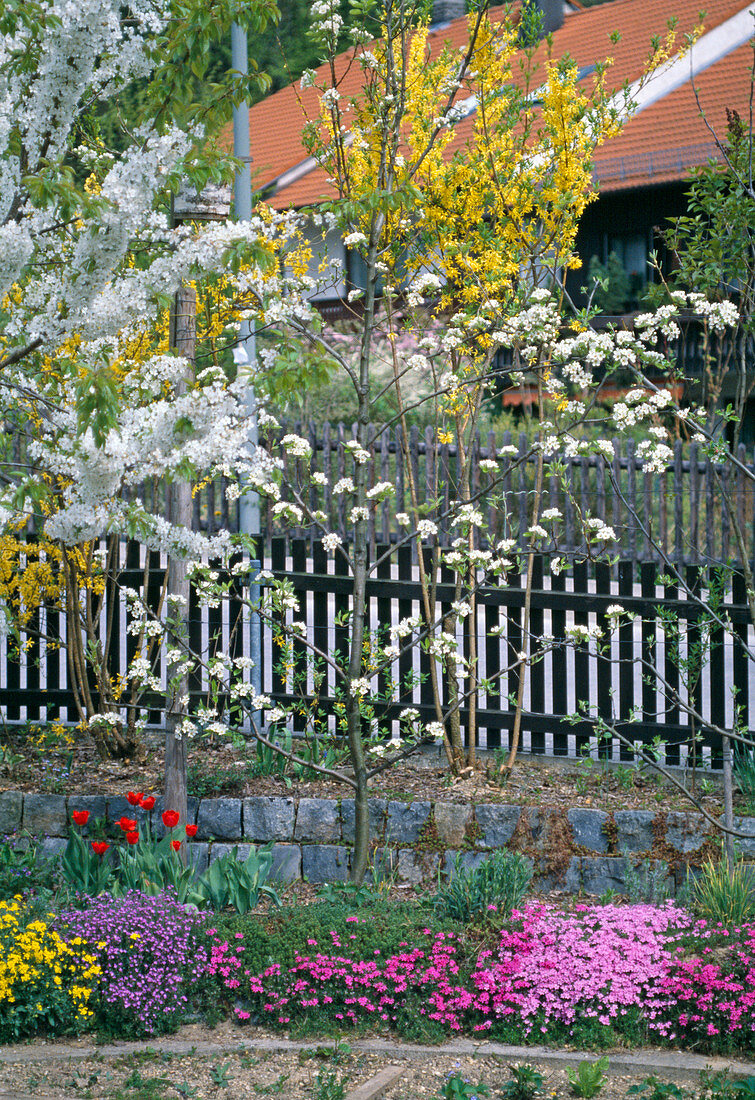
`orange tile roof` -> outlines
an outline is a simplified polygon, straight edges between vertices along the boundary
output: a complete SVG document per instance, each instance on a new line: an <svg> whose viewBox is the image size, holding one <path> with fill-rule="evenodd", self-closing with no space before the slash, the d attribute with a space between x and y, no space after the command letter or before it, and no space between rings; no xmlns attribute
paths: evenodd
<svg viewBox="0 0 755 1100"><path fill-rule="evenodd" d="M596 176L603 191L637 186L685 178L691 165L704 163L715 151L714 141L699 113L690 81L631 118L621 133L596 152ZM669 14L678 17L677 42L696 25L701 0L664 0L663 4L646 0L613 0L615 2L567 14L563 25L553 36L553 56L568 54L583 68L611 56L610 84L616 86L639 79L649 54L651 35L664 33ZM255 187L266 185L308 159L300 137L305 118L318 116L318 93L291 84L250 109L250 135ZM697 76L695 84L711 124L719 135L724 133L726 106L747 115L752 49L747 44L727 55ZM324 171L310 162L309 169L277 192L270 201L278 208L307 206L333 194ZM742 10L743 0L706 0L704 29L707 33ZM353 62L353 50L335 60L343 96L357 94L361 80L361 68ZM460 19L430 33L431 48L439 49L445 41L460 47L466 39L467 19ZM456 127L459 142L468 135L473 123L467 119ZM490 17L502 19L505 8L493 8ZM613 45L610 35L617 30L622 37ZM539 61L544 58L545 45L538 52Z"/></svg>

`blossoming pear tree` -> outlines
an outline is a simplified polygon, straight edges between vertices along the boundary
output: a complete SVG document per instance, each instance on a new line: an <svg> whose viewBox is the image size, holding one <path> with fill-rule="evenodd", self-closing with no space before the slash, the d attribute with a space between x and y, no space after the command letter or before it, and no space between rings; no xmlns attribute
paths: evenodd
<svg viewBox="0 0 755 1100"><path fill-rule="evenodd" d="M542 508L546 462L562 445L576 453L614 450L608 437L593 444L580 433L588 402L573 395L592 386L592 370L636 356L639 363L655 353L623 333L600 339L580 316L564 336L562 270L578 263L572 250L579 216L591 196L590 153L620 123L619 108L606 92L606 67L601 65L589 93L577 89L577 69L569 59L541 58L539 75L535 47L522 49L522 28L491 23L482 9L469 18L469 42L463 49L432 51L426 27L408 5L358 3L354 61L363 72L359 94L342 94L333 63L303 77L301 86L318 88L320 111L304 133L311 153L328 169L339 198L329 205L349 247L360 254L365 272L363 286L350 290L357 336L355 356L349 360L327 336L292 321L296 335L324 348L353 384L357 409L355 437L347 443L351 468L330 487L324 474L307 475L312 445L297 434L283 434L280 473L261 473L252 484L271 500L274 519L319 530L326 550L344 557L350 582L348 646L335 654L316 649L296 615L298 600L291 585L268 574L261 613L274 624L287 685L302 697L291 710L306 711L306 675L314 681L309 718L317 725L319 689L327 667L335 678L337 733L348 750L349 771L340 775L355 791L356 837L352 876L361 880L368 861L367 780L421 742L439 740L456 775L475 763L475 702L478 691L513 670L520 673L513 750L518 736L525 668L553 642L529 638L529 603L525 605L524 648L502 669L478 675L475 630L466 631L480 585L502 582L526 560L529 593L535 551L554 546L555 511ZM400 545L415 541L423 594L421 614L375 630L368 623L367 585L389 556L368 562L370 517L395 492L392 482L368 482L374 403L386 383L380 348L387 348L387 370L405 440L410 409L421 401L433 406L438 437L454 433L459 451L458 499L425 514L408 463L411 511L399 517L407 532ZM537 392L539 409L553 405L553 420L541 424L537 474L526 531L510 530L503 540L485 539L485 503L501 488L502 468L490 460L486 485L471 485L471 457L481 413L498 384L493 361L503 348L511 355L515 385L525 370ZM399 710L400 741L385 745L386 717L408 692L395 671L403 655L418 645L430 654L435 719L422 724L412 706ZM326 56L332 55L341 23L335 4L321 1L313 7L313 31ZM330 529L318 498L326 488L343 501L350 531L348 545ZM582 516L589 552L604 552L615 534L599 517ZM440 569L450 570L454 595L447 610L438 595ZM450 552L441 554L436 539L441 523L458 529ZM269 720L282 725L291 714L263 698ZM461 707L468 708L472 733L465 751L459 720ZM406 386L408 373L425 378L423 393ZM400 355L395 348L410 333L414 354ZM297 671L297 652L311 654L308 672ZM258 730L257 737L272 749L276 739ZM389 698L378 688L382 679L390 684Z"/></svg>

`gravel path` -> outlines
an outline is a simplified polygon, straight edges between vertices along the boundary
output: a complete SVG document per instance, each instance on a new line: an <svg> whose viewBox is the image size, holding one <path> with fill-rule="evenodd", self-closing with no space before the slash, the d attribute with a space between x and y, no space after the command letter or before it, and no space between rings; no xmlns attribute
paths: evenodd
<svg viewBox="0 0 755 1100"><path fill-rule="evenodd" d="M494 1098L510 1076L509 1065L526 1061L543 1073L545 1098L560 1100L571 1096L566 1066L576 1067L582 1059L595 1060L599 1055L539 1048L516 1048L464 1040L439 1047L417 1046L383 1039L292 1042L267 1033L226 1024L212 1031L198 1026L184 1027L176 1036L147 1043L121 1043L94 1047L90 1042L21 1044L0 1049L0 1100L30 1098L64 1100L156 1100L186 1097L194 1100L280 1096L288 1100L336 1100L338 1083L344 1084L344 1100L422 1100L436 1096L447 1074L456 1072L473 1083L486 1082ZM628 1088L653 1073L664 1080L689 1088L706 1065L744 1075L755 1075L755 1062L737 1062L658 1050L609 1052L609 1077L599 1100L624 1100Z"/></svg>

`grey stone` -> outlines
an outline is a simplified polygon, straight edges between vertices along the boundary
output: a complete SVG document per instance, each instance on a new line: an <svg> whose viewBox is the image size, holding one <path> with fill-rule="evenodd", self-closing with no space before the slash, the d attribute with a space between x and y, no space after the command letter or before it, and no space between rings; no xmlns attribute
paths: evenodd
<svg viewBox="0 0 755 1100"><path fill-rule="evenodd" d="M301 840L328 842L340 840L340 826L338 804L335 800L319 798L301 798L298 804L294 834L294 839Z"/></svg>
<svg viewBox="0 0 755 1100"><path fill-rule="evenodd" d="M290 883L301 879L302 875L302 850L298 845L278 843L272 847L273 862L269 878L270 882Z"/></svg>
<svg viewBox="0 0 755 1100"><path fill-rule="evenodd" d="M308 882L317 883L346 880L348 874L349 849L341 846L325 845L304 845L302 849L302 875Z"/></svg>
<svg viewBox="0 0 755 1100"><path fill-rule="evenodd" d="M271 840L292 840L294 825L294 800L290 797L272 797L256 796L243 799L243 837L264 842Z"/></svg>
<svg viewBox="0 0 755 1100"><path fill-rule="evenodd" d="M234 844L221 842L217 842L209 844L209 863L212 864L218 859L230 853L237 848L237 857L240 862L244 862L249 855L252 845L238 842Z"/></svg>
<svg viewBox="0 0 755 1100"><path fill-rule="evenodd" d="M65 851L68 842L63 837L47 836L40 843L37 848L36 856L38 861L54 859Z"/></svg>
<svg viewBox="0 0 755 1100"><path fill-rule="evenodd" d="M209 862L209 845L205 842L192 842L189 847L189 857L195 872L195 877L199 876L207 869Z"/></svg>
<svg viewBox="0 0 755 1100"><path fill-rule="evenodd" d="M165 836L167 831L162 820L162 814L165 808L163 796L158 796L154 807L150 814L150 821L153 837L160 839ZM182 833L186 824L196 824L201 800L195 796L189 796L187 800L187 822L179 822L178 828ZM131 813L126 816L135 816L141 820L142 810L137 813Z"/></svg>
<svg viewBox="0 0 755 1100"><path fill-rule="evenodd" d="M449 881L453 879L457 866L457 857L458 859L458 866L464 871L469 871L477 867L485 860L490 858L490 854L486 852L478 852L464 851L460 852L452 851L447 851L445 855L443 866L443 872Z"/></svg>
<svg viewBox="0 0 755 1100"><path fill-rule="evenodd" d="M124 796L113 796L107 798L107 818L109 822L114 823L124 816L130 819L138 819L139 815L135 812L135 808L130 805Z"/></svg>
<svg viewBox="0 0 755 1100"><path fill-rule="evenodd" d="M438 853L428 852L418 852L414 849L402 849L398 850L397 875L399 882L418 885L427 879L436 876L440 858Z"/></svg>
<svg viewBox="0 0 755 1100"><path fill-rule="evenodd" d="M431 806L430 801L423 801L408 803L396 801L389 801L387 808L387 820L385 837L386 843L412 843L419 839L420 833L430 814Z"/></svg>
<svg viewBox="0 0 755 1100"><path fill-rule="evenodd" d="M368 807L370 839L381 838L384 830L387 803L385 799L369 799ZM343 799L341 803L342 835L343 841L348 844L353 844L355 839L355 799Z"/></svg>
<svg viewBox="0 0 755 1100"><path fill-rule="evenodd" d="M68 832L68 820L65 796L59 795L35 794L25 794L23 802L23 812L22 823L24 828L34 835L41 836L66 836Z"/></svg>
<svg viewBox="0 0 755 1100"><path fill-rule="evenodd" d="M575 893L581 892L591 895L599 896L611 890L621 893L625 891L625 877L626 863L622 857L573 857L566 873L565 887L568 892Z"/></svg>
<svg viewBox="0 0 755 1100"><path fill-rule="evenodd" d="M633 853L648 851L653 847L653 824L655 817L653 811L639 810L629 810L614 812L614 820L617 827L617 847L620 852L628 851Z"/></svg>
<svg viewBox="0 0 755 1100"><path fill-rule="evenodd" d="M745 835L737 838L737 843L743 856L751 858L755 856L755 818L751 817L734 817L734 828Z"/></svg>
<svg viewBox="0 0 755 1100"><path fill-rule="evenodd" d="M9 791L0 793L0 836L12 834L20 828L22 815L23 797L20 792Z"/></svg>
<svg viewBox="0 0 755 1100"><path fill-rule="evenodd" d="M200 801L196 822L198 827L197 836L201 839L216 838L222 840L241 840L241 801L236 798L214 798Z"/></svg>
<svg viewBox="0 0 755 1100"><path fill-rule="evenodd" d="M575 844L599 853L604 853L608 851L608 839L603 831L603 827L608 819L607 813L597 810L585 808L572 808L568 810L567 817L572 828Z"/></svg>
<svg viewBox="0 0 755 1100"><path fill-rule="evenodd" d="M464 843L466 836L466 828L472 817L472 807L467 804L443 803L435 803L434 816L436 828L440 841L452 848L460 848Z"/></svg>
<svg viewBox="0 0 755 1100"><path fill-rule="evenodd" d="M705 840L702 815L689 813L672 812L666 815L666 839L667 843L681 853L688 853L700 850Z"/></svg>
<svg viewBox="0 0 755 1100"><path fill-rule="evenodd" d="M521 807L512 805L490 804L480 804L475 807L475 819L483 834L479 842L481 846L488 848L499 848L505 846L514 834L521 815Z"/></svg>
<svg viewBox="0 0 755 1100"><path fill-rule="evenodd" d="M89 823L84 828L88 831L96 822L106 820L107 816L107 799L105 796L91 795L80 795L78 796L69 796L68 801L68 813L70 818L74 811L89 811L90 815Z"/></svg>

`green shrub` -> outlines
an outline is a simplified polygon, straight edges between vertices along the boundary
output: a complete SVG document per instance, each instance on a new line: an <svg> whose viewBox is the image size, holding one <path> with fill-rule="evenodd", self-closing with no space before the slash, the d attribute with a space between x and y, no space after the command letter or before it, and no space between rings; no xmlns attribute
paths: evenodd
<svg viewBox="0 0 755 1100"><path fill-rule="evenodd" d="M476 917L486 915L490 908L494 906L499 916L508 916L526 894L532 880L532 868L525 858L517 853L501 850L472 869L465 869L461 862L461 855L457 855L452 880L435 895L434 908L437 916L467 924Z"/></svg>
<svg viewBox="0 0 755 1100"><path fill-rule="evenodd" d="M425 911L410 903L375 897L354 908L347 902L322 900L306 906L284 904L272 914L245 917L216 914L211 921L220 936L224 936L244 949L238 956L243 962L243 969L252 974L259 973L275 962L286 968L293 967L297 954L306 955L319 951L329 952L334 950L334 939L342 943L341 953L347 953L351 958L362 960L375 958L376 951L385 956L420 938L423 928L435 926L433 918Z"/></svg>
<svg viewBox="0 0 755 1100"><path fill-rule="evenodd" d="M709 859L702 867L699 875L688 880L688 894L690 907L700 916L713 924L720 923L728 927L738 927L755 918L755 894L753 890L753 875L750 866L739 860L730 871L724 859L716 863Z"/></svg>

